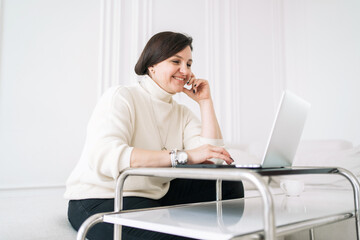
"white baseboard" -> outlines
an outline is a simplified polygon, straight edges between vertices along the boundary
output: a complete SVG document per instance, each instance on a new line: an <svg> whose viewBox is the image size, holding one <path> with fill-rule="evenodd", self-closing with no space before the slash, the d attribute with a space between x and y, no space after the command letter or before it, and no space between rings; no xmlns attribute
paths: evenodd
<svg viewBox="0 0 360 240"><path fill-rule="evenodd" d="M21 190L35 190L48 189L65 188L65 184L59 185L56 184L52 185L24 185L18 186L0 187L0 191L4 191Z"/></svg>

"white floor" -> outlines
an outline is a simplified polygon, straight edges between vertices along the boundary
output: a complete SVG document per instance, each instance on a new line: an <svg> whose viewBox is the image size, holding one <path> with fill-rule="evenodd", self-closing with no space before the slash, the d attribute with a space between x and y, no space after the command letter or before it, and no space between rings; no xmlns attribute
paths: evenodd
<svg viewBox="0 0 360 240"><path fill-rule="evenodd" d="M20 190L0 190L0 240L76 240L76 232L74 231L67 220L67 200L63 199L64 188L46 188L42 189ZM318 228L315 229L316 240L341 239L351 240L356 238L355 226L354 218L346 221ZM308 231L303 231L284 238L287 240L305 240L309 239Z"/></svg>
<svg viewBox="0 0 360 240"><path fill-rule="evenodd" d="M45 189L17 190L0 190L0 239L9 240L47 240L52 239L57 240L72 240L76 239L76 232L71 226L67 220L67 200L63 199L64 188L43 188Z"/></svg>

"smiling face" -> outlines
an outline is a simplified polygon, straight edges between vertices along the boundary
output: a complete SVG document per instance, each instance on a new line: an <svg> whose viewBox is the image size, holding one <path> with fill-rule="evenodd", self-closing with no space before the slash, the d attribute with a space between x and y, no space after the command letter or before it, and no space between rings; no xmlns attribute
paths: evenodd
<svg viewBox="0 0 360 240"><path fill-rule="evenodd" d="M150 77L164 90L169 93L175 94L183 91L183 87L187 82L191 76L192 54L191 50L188 45L186 48L167 59L154 65L149 67Z"/></svg>

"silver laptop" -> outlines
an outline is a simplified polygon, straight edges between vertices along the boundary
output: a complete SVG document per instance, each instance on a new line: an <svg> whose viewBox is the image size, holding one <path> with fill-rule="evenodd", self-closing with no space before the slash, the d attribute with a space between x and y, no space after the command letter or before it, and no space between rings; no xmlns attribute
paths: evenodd
<svg viewBox="0 0 360 240"><path fill-rule="evenodd" d="M241 168L279 168L292 166L293 161L299 144L305 123L306 118L310 108L310 103L307 102L293 93L286 90L283 93L272 128L264 155L261 164L237 165L198 164L192 165L177 165L180 167L187 167L216 168L232 167Z"/></svg>
<svg viewBox="0 0 360 240"><path fill-rule="evenodd" d="M267 146L262 159L262 163L259 165L235 165L236 167L255 168L270 168L287 167L292 166L293 161L299 144L305 123L306 118L310 108L310 104L290 91L284 91L276 115L267 144Z"/></svg>

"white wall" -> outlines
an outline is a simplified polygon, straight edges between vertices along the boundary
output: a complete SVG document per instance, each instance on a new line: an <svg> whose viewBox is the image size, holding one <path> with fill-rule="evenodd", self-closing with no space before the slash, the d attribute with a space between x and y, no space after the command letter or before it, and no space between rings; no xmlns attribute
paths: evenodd
<svg viewBox="0 0 360 240"><path fill-rule="evenodd" d="M155 33L165 30L184 32L194 37L193 70L197 77L207 78L210 82L216 109L226 142L237 144L253 142L265 143L282 90L288 88L311 102L313 106L304 133L305 139L319 139L340 138L360 144L360 95L356 93L360 88L360 44L360 14L360 2L355 0L271 0L101 0L56 0L50 1L2 0L1 12L0 57L0 188L51 185L63 185L66 178L79 157L84 140L86 124L97 98L110 86L117 84L128 84L136 80L133 67L146 41ZM182 94L175 99L189 105L197 112L197 106Z"/></svg>
<svg viewBox="0 0 360 240"><path fill-rule="evenodd" d="M287 84L288 88L295 90L302 95L312 103L312 110L304 134L305 138L340 138L352 141L356 144L360 144L360 97L359 93L360 87L360 24L360 14L360 2L356 0L338 1L339 0L322 1L318 0L314 1L284 1L284 20L285 64Z"/></svg>
<svg viewBox="0 0 360 240"><path fill-rule="evenodd" d="M52 185L63 185L64 181L79 157L84 140L86 124L97 99L98 60L99 42L100 2L96 0L77 0L73 1L55 0L50 1L44 0L2 0L1 34L0 97L0 188Z"/></svg>

